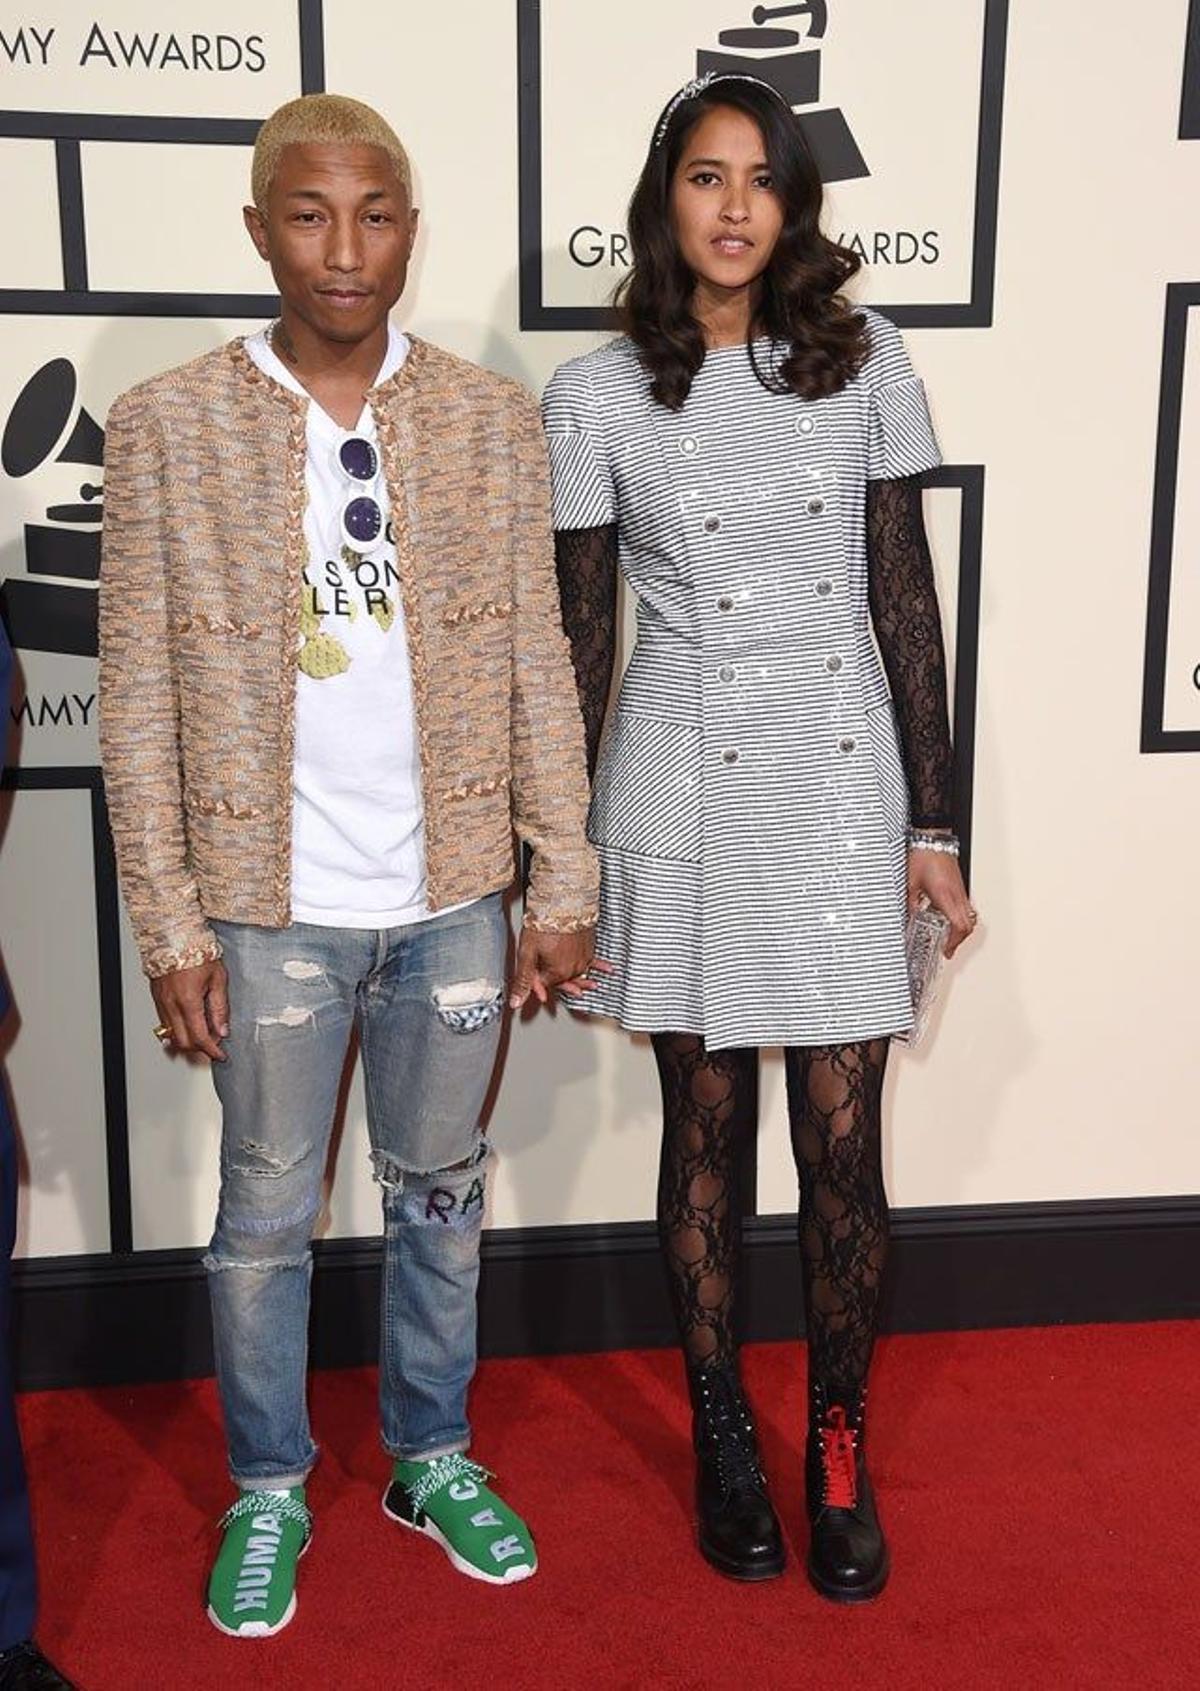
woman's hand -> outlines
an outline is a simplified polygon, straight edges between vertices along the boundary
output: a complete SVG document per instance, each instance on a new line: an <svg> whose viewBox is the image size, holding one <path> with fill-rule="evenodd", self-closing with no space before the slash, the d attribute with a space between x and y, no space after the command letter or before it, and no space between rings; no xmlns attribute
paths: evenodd
<svg viewBox="0 0 1200 1691"><path fill-rule="evenodd" d="M957 858L948 852L912 848L908 857L908 909L910 914L919 906L923 897L949 919L951 928L945 947L945 956L950 959L962 942L971 936L979 919L967 895Z"/></svg>

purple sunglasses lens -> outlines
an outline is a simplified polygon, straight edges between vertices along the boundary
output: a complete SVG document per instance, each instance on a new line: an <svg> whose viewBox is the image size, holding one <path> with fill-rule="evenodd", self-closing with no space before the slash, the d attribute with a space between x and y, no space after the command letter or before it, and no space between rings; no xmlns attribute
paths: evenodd
<svg viewBox="0 0 1200 1691"><path fill-rule="evenodd" d="M357 543L370 544L378 538L382 529L382 512L377 502L369 496L360 496L351 500L345 508L343 519L346 532Z"/></svg>
<svg viewBox="0 0 1200 1691"><path fill-rule="evenodd" d="M341 465L346 474L358 481L368 481L374 479L378 468L378 457L371 442L361 437L351 437L341 443L338 453Z"/></svg>

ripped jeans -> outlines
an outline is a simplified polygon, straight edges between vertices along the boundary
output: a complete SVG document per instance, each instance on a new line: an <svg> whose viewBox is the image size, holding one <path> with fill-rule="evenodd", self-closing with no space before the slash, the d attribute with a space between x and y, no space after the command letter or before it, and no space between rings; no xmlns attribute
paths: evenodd
<svg viewBox="0 0 1200 1691"><path fill-rule="evenodd" d="M295 924L283 931L214 921L229 977L228 1062L212 1067L223 1116L220 1201L215 1231L207 1257L217 1374L234 1481L242 1485L299 1485L317 1458L305 1404L312 1232L320 1209L327 1150L346 1050L356 1021L360 1032L372 1160L383 1194L384 1246L381 1306L380 1407L383 1443L391 1455L410 1459L468 1448L466 1399L476 1359L476 1292L489 1151L478 1124L497 1054L504 997L507 926L499 894L416 924L388 930L354 930Z"/></svg>

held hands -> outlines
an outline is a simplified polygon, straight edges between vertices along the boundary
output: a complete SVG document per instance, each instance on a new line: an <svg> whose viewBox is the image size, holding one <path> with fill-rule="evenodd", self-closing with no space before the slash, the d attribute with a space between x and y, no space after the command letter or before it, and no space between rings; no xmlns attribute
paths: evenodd
<svg viewBox="0 0 1200 1691"><path fill-rule="evenodd" d="M551 990L559 987L571 997L593 989L599 983L587 978L589 970L610 971L610 965L594 960L595 929L591 928L565 933L536 930L524 926L520 936L515 973L510 991L509 1004L512 1009L521 1009L531 994L542 1004L548 1003Z"/></svg>
<svg viewBox="0 0 1200 1691"><path fill-rule="evenodd" d="M227 1061L226 1053L219 1042L229 1033L227 977L223 963L215 960L196 967L179 970L150 981L151 991L161 1024L169 1030L169 1040L164 1036L163 1041L179 1052L203 1056L211 1061Z"/></svg>
<svg viewBox="0 0 1200 1691"><path fill-rule="evenodd" d="M978 918L966 892L957 858L946 852L914 848L908 854L908 910L910 915L920 905L923 896L950 921L951 929L945 945L945 956L950 959L961 943L973 934Z"/></svg>

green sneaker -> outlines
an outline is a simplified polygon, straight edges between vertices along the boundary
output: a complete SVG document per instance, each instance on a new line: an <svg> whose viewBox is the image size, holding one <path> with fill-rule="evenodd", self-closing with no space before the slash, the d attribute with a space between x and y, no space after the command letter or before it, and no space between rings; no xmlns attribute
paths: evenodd
<svg viewBox="0 0 1200 1691"><path fill-rule="evenodd" d="M302 1485L283 1493L260 1490L245 1491L221 1519L219 1529L225 1534L210 1576L208 1591L208 1617L225 1634L242 1637L267 1637L280 1631L290 1622L296 1610L295 1584L297 1563L311 1540L311 1515L304 1502L305 1493Z"/></svg>
<svg viewBox="0 0 1200 1691"><path fill-rule="evenodd" d="M515 1583L533 1575L537 1567L537 1555L530 1532L518 1515L484 1482L491 1477L487 1470L458 1453L421 1461L395 1461L392 1480L383 1497L383 1511L390 1519L428 1536L441 1545L454 1566L469 1577L496 1584Z"/></svg>

